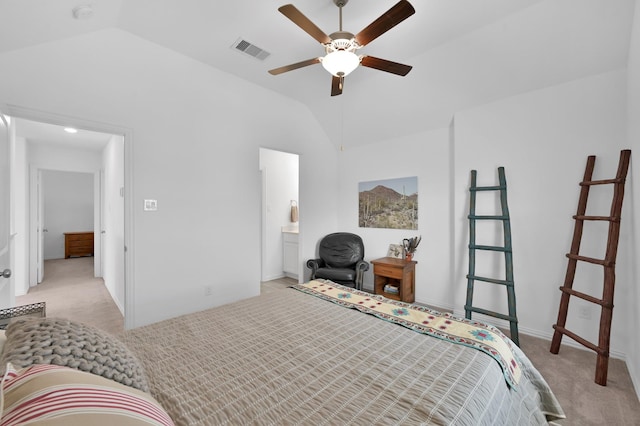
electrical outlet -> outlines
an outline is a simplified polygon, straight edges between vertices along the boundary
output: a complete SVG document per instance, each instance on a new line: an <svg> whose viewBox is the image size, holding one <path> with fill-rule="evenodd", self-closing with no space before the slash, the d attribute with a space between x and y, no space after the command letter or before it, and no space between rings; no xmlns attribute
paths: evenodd
<svg viewBox="0 0 640 426"><path fill-rule="evenodd" d="M210 296L214 293L213 292L212 286L208 285L204 287L204 295L206 296Z"/></svg>
<svg viewBox="0 0 640 426"><path fill-rule="evenodd" d="M587 320L591 319L591 310L589 306L581 306L579 309L579 315L578 313L579 318L583 319L587 319Z"/></svg>

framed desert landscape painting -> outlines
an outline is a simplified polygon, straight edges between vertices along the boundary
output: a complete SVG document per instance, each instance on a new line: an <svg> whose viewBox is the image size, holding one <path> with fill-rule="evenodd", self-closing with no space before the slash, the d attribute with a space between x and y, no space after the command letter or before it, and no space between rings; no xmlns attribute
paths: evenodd
<svg viewBox="0 0 640 426"><path fill-rule="evenodd" d="M368 228L407 229L412 230L418 229L418 198L417 177L407 177L374 181L360 182L358 190L359 194L359 227Z"/></svg>

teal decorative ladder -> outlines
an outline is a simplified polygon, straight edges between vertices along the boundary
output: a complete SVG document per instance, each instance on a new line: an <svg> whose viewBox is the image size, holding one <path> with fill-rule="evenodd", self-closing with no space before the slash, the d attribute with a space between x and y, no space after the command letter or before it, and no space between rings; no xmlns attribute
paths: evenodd
<svg viewBox="0 0 640 426"><path fill-rule="evenodd" d="M477 187L476 182L477 170L471 170L470 200L469 227L469 268L465 309L466 318L471 319L472 312L483 314L509 321L511 338L514 343L519 346L519 341L516 311L516 301L514 287L512 249L512 244L509 212L507 202L507 188L504 167L498 167L499 185L495 186ZM506 286L507 291L508 303L508 315L473 306L474 281L479 281ZM475 275L476 250L500 252L504 253L505 259L505 278L501 279L482 277ZM478 220L483 221L487 220L502 221L504 246L476 245L476 224ZM480 191L499 191L502 215L476 215L476 194Z"/></svg>

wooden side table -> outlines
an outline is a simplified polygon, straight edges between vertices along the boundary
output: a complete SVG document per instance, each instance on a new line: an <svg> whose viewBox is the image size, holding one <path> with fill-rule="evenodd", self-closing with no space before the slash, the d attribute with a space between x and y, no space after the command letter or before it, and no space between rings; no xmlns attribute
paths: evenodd
<svg viewBox="0 0 640 426"><path fill-rule="evenodd" d="M388 298L405 302L412 303L415 301L415 269L416 261L410 261L389 257L379 258L370 262L374 265L374 293L382 295ZM399 290L395 293L394 288Z"/></svg>

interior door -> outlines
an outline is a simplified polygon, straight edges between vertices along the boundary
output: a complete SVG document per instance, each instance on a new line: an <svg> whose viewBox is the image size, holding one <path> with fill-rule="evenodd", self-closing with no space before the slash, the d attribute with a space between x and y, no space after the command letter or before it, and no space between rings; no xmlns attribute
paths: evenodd
<svg viewBox="0 0 640 426"><path fill-rule="evenodd" d="M0 112L0 307L11 307L14 303L13 281L11 277L11 268L10 203L10 178L9 163L10 155L9 128L7 119Z"/></svg>
<svg viewBox="0 0 640 426"><path fill-rule="evenodd" d="M100 244L100 256L97 263L99 264L99 276L97 273L96 276L103 277L105 272L105 264L104 264L106 249L106 214L105 210L106 206L105 174L105 170L101 168L100 175L100 206L99 210L100 220L100 232L99 236Z"/></svg>
<svg viewBox="0 0 640 426"><path fill-rule="evenodd" d="M44 273L44 233L48 231L45 227L44 216L44 191L42 183L42 170L37 170L37 186L36 184L37 191L37 283L39 284L43 281Z"/></svg>

